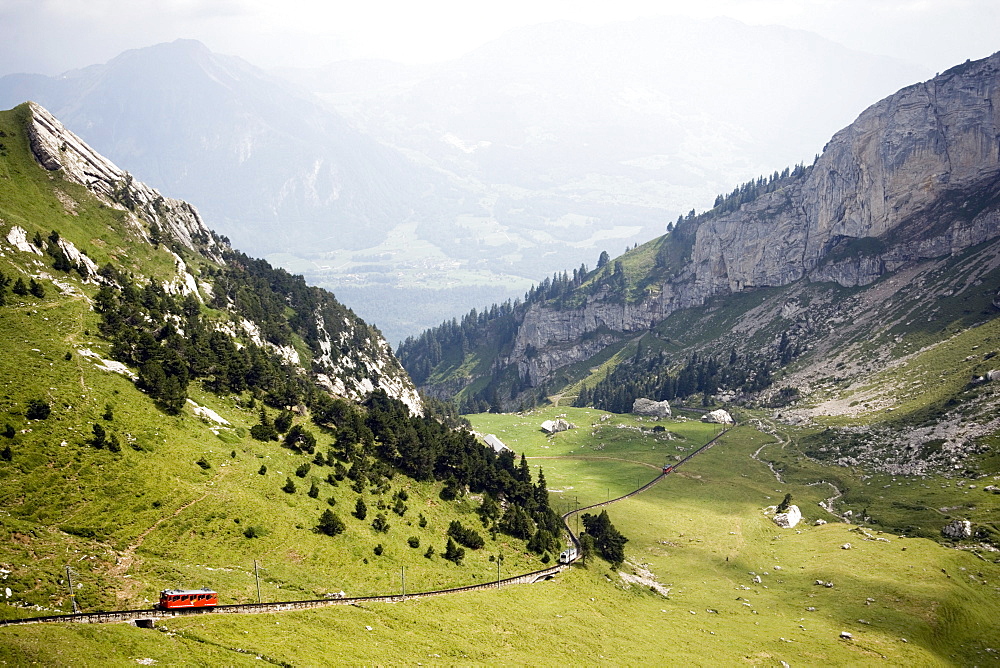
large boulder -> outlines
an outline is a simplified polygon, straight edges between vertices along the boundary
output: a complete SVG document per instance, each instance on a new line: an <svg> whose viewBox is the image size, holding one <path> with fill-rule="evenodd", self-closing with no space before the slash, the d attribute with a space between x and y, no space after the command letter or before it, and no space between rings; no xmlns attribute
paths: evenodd
<svg viewBox="0 0 1000 668"><path fill-rule="evenodd" d="M541 425L541 429L547 433L552 434L575 428L577 426L562 418L558 418L555 420L546 420Z"/></svg>
<svg viewBox="0 0 1000 668"><path fill-rule="evenodd" d="M734 420L728 412L722 409L717 409L702 416L701 420L708 423L729 424L734 424Z"/></svg>
<svg viewBox="0 0 1000 668"><path fill-rule="evenodd" d="M672 415L671 409L668 401L656 401L644 398L638 398L633 402L632 412L633 414L654 416L661 419Z"/></svg>
<svg viewBox="0 0 1000 668"><path fill-rule="evenodd" d="M802 517L800 509L795 505L790 505L786 512L776 514L772 520L780 527L785 528L793 528L801 521Z"/></svg>
<svg viewBox="0 0 1000 668"><path fill-rule="evenodd" d="M971 522L967 520L960 520L956 519L944 526L941 531L942 535L948 538L957 540L970 538L972 535L972 529Z"/></svg>

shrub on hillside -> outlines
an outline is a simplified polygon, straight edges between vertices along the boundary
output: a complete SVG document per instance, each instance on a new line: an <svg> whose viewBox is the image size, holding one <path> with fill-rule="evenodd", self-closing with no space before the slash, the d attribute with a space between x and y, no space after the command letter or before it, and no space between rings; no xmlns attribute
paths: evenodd
<svg viewBox="0 0 1000 668"><path fill-rule="evenodd" d="M460 544L474 550L482 548L485 543L481 535L473 529L464 527L459 520L454 520L450 523L447 535L455 539Z"/></svg>
<svg viewBox="0 0 1000 668"><path fill-rule="evenodd" d="M465 551L464 548L458 547L453 539L449 537L446 547L444 558L457 564L460 564L465 555Z"/></svg>
<svg viewBox="0 0 1000 668"><path fill-rule="evenodd" d="M48 418L51 413L51 407L45 400L39 399L33 399L28 402L25 415L29 419L43 420Z"/></svg>
<svg viewBox="0 0 1000 668"><path fill-rule="evenodd" d="M317 528L320 532L329 536L335 536L343 532L347 528L342 519L336 513L327 508L321 515Z"/></svg>

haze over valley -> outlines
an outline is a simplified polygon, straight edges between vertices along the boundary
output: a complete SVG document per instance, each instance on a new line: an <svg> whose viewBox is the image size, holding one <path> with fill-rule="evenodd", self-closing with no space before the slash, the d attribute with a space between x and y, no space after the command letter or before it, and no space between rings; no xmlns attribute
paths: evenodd
<svg viewBox="0 0 1000 668"><path fill-rule="evenodd" d="M322 69L288 68L269 74L240 59L214 53L200 43L183 40L127 52L108 62L54 77L11 75L0 79L0 106L10 107L30 98L45 106L123 168L175 196L195 203L211 226L244 248L342 295L353 308L380 327L394 343L466 310L518 295L553 272L594 263L603 249L613 253L661 234L678 215L711 207L715 197L737 184L814 158L830 135L853 120L871 102L927 75L920 67L847 49L813 34L776 27L750 26L729 20L661 19L596 26L559 22L514 30L458 59L433 65L407 67L379 61L344 61Z"/></svg>

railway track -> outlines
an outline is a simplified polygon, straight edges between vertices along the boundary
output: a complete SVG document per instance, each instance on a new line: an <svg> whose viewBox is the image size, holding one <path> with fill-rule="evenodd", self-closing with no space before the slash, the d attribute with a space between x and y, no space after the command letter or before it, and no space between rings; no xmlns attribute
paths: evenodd
<svg viewBox="0 0 1000 668"><path fill-rule="evenodd" d="M280 602L220 605L212 607L174 610L133 610L55 615L20 619L0 620L0 627L38 623L132 623L138 626L153 626L156 620L203 614L256 614L282 612L340 605L357 605L380 602L401 602L407 599L425 598L471 591L487 590L515 584L529 584L549 579L571 566L573 561L520 575L480 584L421 592L379 596L312 599ZM579 554L580 542L570 525L569 519L575 514L609 505L637 495L649 489L670 473L661 473L655 478L628 494L603 502L572 510L560 516ZM729 430L724 428L718 435L674 465L672 471L711 446Z"/></svg>

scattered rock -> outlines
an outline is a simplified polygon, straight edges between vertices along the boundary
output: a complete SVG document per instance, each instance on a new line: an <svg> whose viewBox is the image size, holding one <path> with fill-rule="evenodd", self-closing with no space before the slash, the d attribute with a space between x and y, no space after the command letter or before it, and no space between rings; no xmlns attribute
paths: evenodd
<svg viewBox="0 0 1000 668"><path fill-rule="evenodd" d="M844 631L842 631L839 637L843 639L852 639L852 634L848 632Z"/></svg>
<svg viewBox="0 0 1000 668"><path fill-rule="evenodd" d="M672 415L671 409L668 401L656 401L645 398L638 398L633 402L632 413L636 414L653 416L661 419Z"/></svg>
<svg viewBox="0 0 1000 668"><path fill-rule="evenodd" d="M801 521L802 517L800 509L795 505L791 505L786 512L776 514L773 519L774 523L783 528L793 528Z"/></svg>
<svg viewBox="0 0 1000 668"><path fill-rule="evenodd" d="M941 530L942 535L948 538L957 540L970 538L972 534L971 522L967 520L960 520L956 519L944 526Z"/></svg>
<svg viewBox="0 0 1000 668"><path fill-rule="evenodd" d="M706 423L729 424L734 424L734 421L731 415L726 411L722 409L717 409L702 416L701 420Z"/></svg>
<svg viewBox="0 0 1000 668"><path fill-rule="evenodd" d="M841 546L841 549L846 550L850 550L852 547L851 543L846 543Z"/></svg>
<svg viewBox="0 0 1000 668"><path fill-rule="evenodd" d="M547 433L552 434L576 428L576 425L573 424L562 418L558 418L555 420L546 420L541 425L541 429Z"/></svg>

